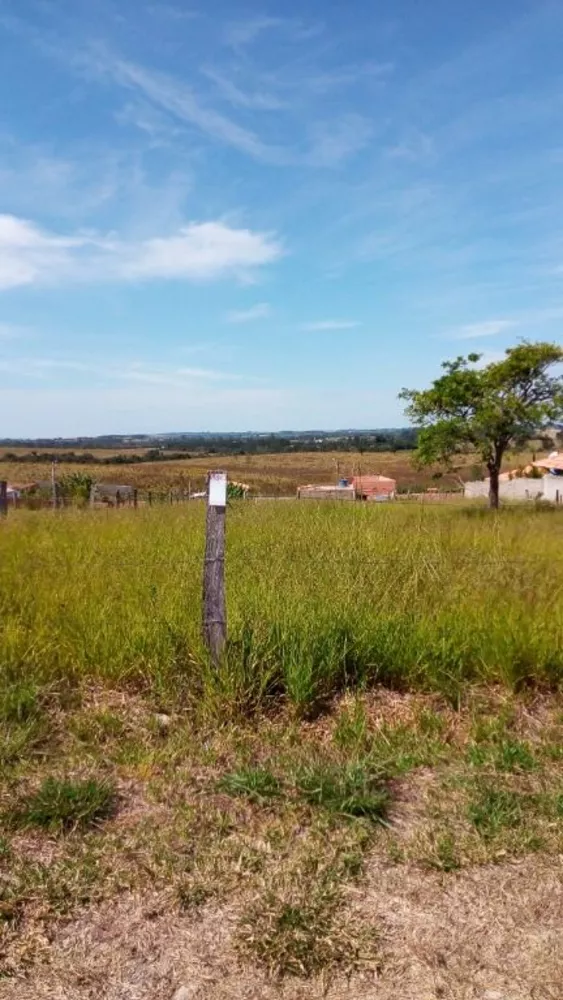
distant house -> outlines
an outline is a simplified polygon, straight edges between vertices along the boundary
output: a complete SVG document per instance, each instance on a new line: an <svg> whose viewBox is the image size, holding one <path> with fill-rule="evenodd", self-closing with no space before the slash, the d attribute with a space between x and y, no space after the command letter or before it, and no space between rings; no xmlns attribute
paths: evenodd
<svg viewBox="0 0 563 1000"><path fill-rule="evenodd" d="M352 501L356 499L355 491L353 486L322 485L308 484L310 485L300 486L297 491L297 499L326 500L345 500Z"/></svg>
<svg viewBox="0 0 563 1000"><path fill-rule="evenodd" d="M535 461L525 468L503 473L499 476L499 495L501 499L510 500L544 500L557 503L563 502L563 455L553 451L548 457ZM487 497L491 480L487 479L464 483L464 494L466 498Z"/></svg>
<svg viewBox="0 0 563 1000"><path fill-rule="evenodd" d="M367 500L372 501L393 499L396 492L396 481L390 478L378 475L363 475L349 480L343 480L337 485L320 485L310 484L306 486L300 486L297 493L298 499L331 500Z"/></svg>
<svg viewBox="0 0 563 1000"><path fill-rule="evenodd" d="M23 496L31 494L37 491L39 487L38 482L30 482L26 483L7 483L7 493L8 499L16 500Z"/></svg>
<svg viewBox="0 0 563 1000"><path fill-rule="evenodd" d="M563 476L563 455L556 451L545 458L536 461L532 463L533 467L543 470L552 475L557 476Z"/></svg>
<svg viewBox="0 0 563 1000"><path fill-rule="evenodd" d="M125 499L132 498L134 493L134 487L127 485L121 485L98 483L95 487L97 497L102 498L115 499L119 493L120 499Z"/></svg>
<svg viewBox="0 0 563 1000"><path fill-rule="evenodd" d="M363 475L353 478L351 482L358 499L372 500L385 499L391 499L395 496L397 484L395 480L381 475Z"/></svg>
<svg viewBox="0 0 563 1000"><path fill-rule="evenodd" d="M132 503L135 493L134 487L127 485L106 484L98 483L94 489L94 500L110 506L116 506L126 503Z"/></svg>

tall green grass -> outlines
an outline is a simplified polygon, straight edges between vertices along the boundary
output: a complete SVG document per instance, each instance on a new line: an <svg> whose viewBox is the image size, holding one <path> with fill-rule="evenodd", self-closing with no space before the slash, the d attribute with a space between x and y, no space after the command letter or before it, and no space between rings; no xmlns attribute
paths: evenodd
<svg viewBox="0 0 563 1000"><path fill-rule="evenodd" d="M71 683L93 679L148 688L163 700L184 699L243 708L284 699L305 711L344 687L382 683L396 687L438 690L456 700L468 681L498 682L515 688L524 684L558 685L563 675L563 511L525 508L483 516L480 510L451 507L241 502L228 509L227 571L230 646L225 663L216 674L208 668L200 636L201 580L205 513L201 505L105 512L19 512L0 525L0 677L3 687Z"/></svg>

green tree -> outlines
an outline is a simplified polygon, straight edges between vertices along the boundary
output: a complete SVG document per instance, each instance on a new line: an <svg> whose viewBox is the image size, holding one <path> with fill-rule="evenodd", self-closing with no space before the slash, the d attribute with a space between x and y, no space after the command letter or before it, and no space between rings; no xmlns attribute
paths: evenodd
<svg viewBox="0 0 563 1000"><path fill-rule="evenodd" d="M421 464L440 462L450 467L455 456L467 452L477 453L485 464L490 478L489 503L492 508L499 508L499 476L504 454L509 447L521 447L550 422L559 419L563 413L563 375L553 374L552 367L563 360L563 348L556 344L544 342L524 342L506 350L504 359L479 367L482 355L473 354L443 363L444 374L433 382L430 388L422 391L403 389L399 397L407 402L406 413L419 429L417 456Z"/></svg>
<svg viewBox="0 0 563 1000"><path fill-rule="evenodd" d="M95 479L86 473L78 472L66 474L60 478L57 484L59 495L69 499L78 504L83 505L88 501L92 487L95 483Z"/></svg>

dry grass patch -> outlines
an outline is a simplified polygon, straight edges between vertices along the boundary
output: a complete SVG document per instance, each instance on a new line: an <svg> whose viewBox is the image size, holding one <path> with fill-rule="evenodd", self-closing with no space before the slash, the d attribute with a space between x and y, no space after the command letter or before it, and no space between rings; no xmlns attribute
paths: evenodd
<svg viewBox="0 0 563 1000"><path fill-rule="evenodd" d="M377 936L349 918L344 907L344 886L357 879L363 870L363 855L369 835L363 826L343 831L328 829L311 832L283 866L276 865L269 869L258 893L242 912L235 943L241 954L263 966L269 974L278 978L286 976L312 977L321 973L327 975L339 968L349 974L361 967L377 964Z"/></svg>
<svg viewBox="0 0 563 1000"><path fill-rule="evenodd" d="M42 757L29 745L1 776L0 797L6 817L56 775L58 794L41 795L42 828L32 834L6 825L0 843L0 961L6 975L20 973L37 963L61 924L86 906L96 908L127 893L145 895L156 892L175 919L182 921L215 908L230 907L233 940L240 961L253 962L274 976L336 976L345 971L379 967L378 926L349 913L350 899L362 891L365 869L382 858L452 874L469 865L562 851L560 728L562 707L556 696L531 699L476 691L457 712L436 696L400 695L384 691L344 696L314 721L299 721L293 712L212 726L186 711L163 715L159 705L136 694L89 687L65 709L55 703L40 707L48 735ZM57 796L63 787L81 788L93 776L116 787L120 809L103 819L74 808L74 794ZM82 816L95 822L93 830L80 825Z"/></svg>
<svg viewBox="0 0 563 1000"><path fill-rule="evenodd" d="M193 989L195 1000L353 1000L560 1000L563 965L560 940L563 899L563 873L560 862L535 856L517 863L500 863L451 875L373 860L362 883L346 894L342 921L358 927L368 936L369 948L357 971L346 977L346 961L328 977L321 974L310 979L288 976L282 982L269 976L265 967L241 949L239 932L245 904L209 902L196 911L177 912L167 895L151 891L125 893L118 898L82 909L72 922L59 925L43 961L30 968L27 976L0 981L0 1000L103 1000L152 1000L156 997L170 1000L182 984Z"/></svg>

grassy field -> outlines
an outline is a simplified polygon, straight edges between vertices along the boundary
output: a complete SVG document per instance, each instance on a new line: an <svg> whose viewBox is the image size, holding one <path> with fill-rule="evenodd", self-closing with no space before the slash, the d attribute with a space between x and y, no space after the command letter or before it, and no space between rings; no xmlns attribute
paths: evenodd
<svg viewBox="0 0 563 1000"><path fill-rule="evenodd" d="M368 454L333 452L271 455L246 455L198 457L171 462L151 462L127 466L80 465L59 463L57 475L81 471L93 476L98 482L131 485L140 489L187 489L189 483L193 491L203 488L207 471L214 469L227 469L232 479L248 483L254 492L272 495L294 495L298 486L312 482L333 483L340 476L350 476L358 474L383 474L396 479L399 487L412 489L434 487L445 489L459 488L459 477L448 473L441 475L439 468L416 469L410 452L396 452ZM40 463L0 463L0 479L18 483L49 480L51 466ZM528 463L532 456L531 451L506 455L505 468L512 469ZM461 474L462 479L475 478L479 472L479 465L474 458L469 457L462 463ZM118 452L100 451L100 457L107 457ZM26 449L16 449L21 454Z"/></svg>
<svg viewBox="0 0 563 1000"><path fill-rule="evenodd" d="M563 511L547 508L508 509L495 516L479 508L237 502L228 509L227 576L230 644L222 669L210 669L199 637L204 508L200 505L117 511L15 512L0 527L0 967L0 997L121 997L125 982L135 999L169 995L192 975L206 984L205 969L216 961L228 968L201 996L318 997L350 976L363 997L409 996L386 930L392 910L375 920L365 901L377 880L416 881L419 901L444 883L467 893L466 873L483 872L483 895L493 907L491 866L532 865L514 894L528 898L550 878L563 847ZM501 919L482 911L497 948L487 984L513 988L509 996L550 998L563 970L540 906L521 925L537 927L533 964L506 959ZM127 934L103 965L102 923L120 908ZM191 968L185 956L200 947L204 926L222 953ZM455 997L460 968L445 974L445 996ZM413 962L420 962L421 925L412 927ZM505 881L495 905L510 910ZM164 972L156 957L165 951L171 962ZM183 957L174 948L187 934Z"/></svg>
<svg viewBox="0 0 563 1000"><path fill-rule="evenodd" d="M507 510L496 520L479 508L447 510L391 506L308 504L262 505L242 502L229 508L227 578L231 644L228 667L219 679L206 673L199 635L204 509L201 505L153 511L12 515L2 527L0 569L2 608L0 647L4 669L46 681L90 678L155 687L200 698L204 682L228 701L246 706L285 698L304 709L348 686L379 682L398 688L440 690L455 700L466 681L499 682L514 686L531 682L549 684L558 679L563 665L563 518L560 510Z"/></svg>

